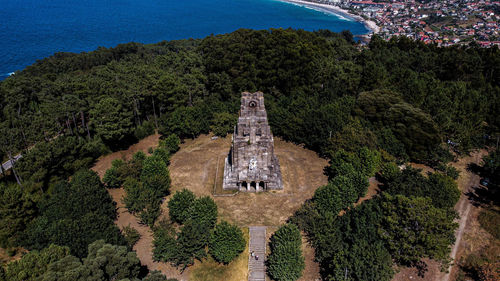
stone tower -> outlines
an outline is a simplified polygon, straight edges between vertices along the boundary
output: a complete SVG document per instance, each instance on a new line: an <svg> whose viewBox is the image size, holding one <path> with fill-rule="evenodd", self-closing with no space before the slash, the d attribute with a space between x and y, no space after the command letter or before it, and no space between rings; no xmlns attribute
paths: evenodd
<svg viewBox="0 0 500 281"><path fill-rule="evenodd" d="M225 160L223 187L224 190L236 189L236 190L253 192L267 190L279 190L283 189L282 177L279 162L274 153L274 146L273 137L267 119L267 114L265 110L263 92L258 92L254 93L244 92L241 98L241 106L238 121L233 134L231 148L229 153Z"/></svg>

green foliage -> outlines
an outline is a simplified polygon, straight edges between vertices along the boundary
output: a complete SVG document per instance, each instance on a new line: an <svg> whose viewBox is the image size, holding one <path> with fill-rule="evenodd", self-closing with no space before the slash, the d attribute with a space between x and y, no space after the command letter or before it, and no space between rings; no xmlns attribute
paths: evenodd
<svg viewBox="0 0 500 281"><path fill-rule="evenodd" d="M175 222L182 224L188 219L190 215L189 210L196 198L193 192L186 189L182 189L181 191L177 191L173 196L168 203L169 213L170 219Z"/></svg>
<svg viewBox="0 0 500 281"><path fill-rule="evenodd" d="M164 135L173 133L182 138L190 137L193 138L202 133L208 133L210 124L209 121L212 117L205 105L196 105L198 106L184 107L180 107L174 110L168 117L164 114L164 118L160 119L160 133Z"/></svg>
<svg viewBox="0 0 500 281"><path fill-rule="evenodd" d="M129 225L127 226L126 226L122 229L122 233L130 249L138 242L141 236L139 232L134 228Z"/></svg>
<svg viewBox="0 0 500 281"><path fill-rule="evenodd" d="M207 229L206 225L201 224L194 220L188 220L181 229L177 239L177 254L174 259L174 264L178 266L182 266L183 269L193 264L195 259L201 260L201 259L206 257L206 253L205 248L209 241L210 235L210 229Z"/></svg>
<svg viewBox="0 0 500 281"><path fill-rule="evenodd" d="M61 136L49 142L40 142L30 150L24 153L22 158L16 162L16 168L24 182L24 187L30 191L47 190L60 180L65 180L77 171L83 168L89 168L97 158L108 150L99 138L88 140L72 136Z"/></svg>
<svg viewBox="0 0 500 281"><path fill-rule="evenodd" d="M166 164L163 158L158 154L146 158L143 163L142 169L140 177L141 181L145 187L152 190L153 194L157 197L162 197L168 195L170 186L170 178L168 169Z"/></svg>
<svg viewBox="0 0 500 281"><path fill-rule="evenodd" d="M165 138L160 140L160 144L159 142L160 147L165 148L171 155L179 150L180 141L181 142L179 138L176 134L170 134L169 136Z"/></svg>
<svg viewBox="0 0 500 281"><path fill-rule="evenodd" d="M243 236L243 233L240 228L235 225L232 225L225 221L223 221L216 226L210 238L209 246L208 250L212 257L217 261L221 263L227 264L229 263L242 253L246 246L246 242Z"/></svg>
<svg viewBox="0 0 500 281"><path fill-rule="evenodd" d="M428 154L431 149L439 144L440 140L437 126L430 115L417 108L413 107L412 105L402 101L398 94L390 91L374 90L376 91L360 93L355 111L358 116L365 118L379 125L383 125L389 127L396 138L404 144L405 149L412 158L423 160L428 159ZM388 135L388 139L381 138L383 148L387 148L390 151L399 152L400 156L404 156L398 143Z"/></svg>
<svg viewBox="0 0 500 281"><path fill-rule="evenodd" d="M236 124L237 117L227 112L223 112L219 113L215 113L210 128L214 135L222 137L224 137L229 133L233 132L235 124Z"/></svg>
<svg viewBox="0 0 500 281"><path fill-rule="evenodd" d="M71 253L81 257L85 256L88 244L100 238L115 244L126 244L118 229L113 222L116 217L115 206L110 196L105 189L96 173L89 170L83 170L76 173L69 183L60 183L53 189L52 196L40 202L40 211L41 215L30 223L24 232L21 243L28 248L40 250L52 243L67 246L71 249Z"/></svg>
<svg viewBox="0 0 500 281"><path fill-rule="evenodd" d="M384 187L389 194L401 194L409 197L410 196L429 197L432 201L433 205L439 208L451 208L456 204L460 196L460 192L456 182L451 178L445 175L438 173L430 174L428 178L427 178L421 174L421 170L410 167L408 167L402 171L397 173L392 180L387 183Z"/></svg>
<svg viewBox="0 0 500 281"><path fill-rule="evenodd" d="M365 145L369 150L380 149L394 155L397 163L407 160L425 162L437 168L451 159L450 148L461 154L486 143L484 136L494 136L500 127L500 82L498 78L500 55L499 48L480 48L476 46L444 48L422 44L403 37L385 41L374 35L368 47L360 51L354 47L348 33L337 34L326 30L315 32L288 29L254 30L241 29L230 34L210 36L200 40L181 40L148 45L131 43L80 54L58 53L0 82L0 154L14 153L31 147L16 164L23 186L22 195L12 191L2 196L14 200L0 210L9 219L1 222L15 227L2 231L0 236L11 244L18 239L18 234L26 223L31 232L25 231L30 249L41 249L53 241L75 244L81 257L88 243L101 238L117 239L107 212L108 200L98 208L91 201L70 199L78 196L69 183L63 187L57 185L82 168L88 168L96 158L106 151L103 140L114 148L151 133L152 120L158 121L158 131L168 137L161 143L171 154L179 149L180 137L195 137L210 130L210 125L225 126L227 119L216 114L238 111L240 91L265 91L269 121L275 136L301 144L333 160L329 173L332 191L347 202L364 194L367 179L377 170L376 158L369 152L364 159L359 153ZM304 227L313 241L324 279L343 280L346 271L350 280L387 280L392 271L387 265L387 251L368 236L378 237L373 230L376 223L357 222L371 231L355 230L355 223L348 223L352 208L340 219L332 212L318 211L319 195L298 211L296 218L299 226ZM430 197L434 208L452 206L457 194L451 181L438 175L421 178L396 171L393 166L383 164L381 173L387 193ZM141 178L145 155L137 154L131 162L116 168L106 179L107 186L115 186L129 176L142 181L147 188L139 215L150 225L158 213L159 194L165 194L166 177ZM487 158L481 176L490 178L492 189L498 185L497 153ZM76 218L65 209L71 204L51 202L51 196L63 201L68 198L77 214ZM40 216L31 222L31 200L40 206ZM78 268L79 259L67 257L61 267ZM356 214L368 221L373 218L369 207ZM449 139L458 145L447 147L438 144ZM447 168L442 172L453 179L457 174ZM324 203L321 208L338 209ZM13 218L15 212L20 212L19 220ZM336 230L347 225L343 230L346 236ZM362 247L366 248L366 260L362 254ZM74 274L90 276L87 271Z"/></svg>
<svg viewBox="0 0 500 281"><path fill-rule="evenodd" d="M132 111L124 106L124 104L115 98L108 96L100 99L98 103L90 111L91 119L91 123L95 129L96 133L107 143L117 142L121 140L132 132L132 120L133 116Z"/></svg>
<svg viewBox="0 0 500 281"><path fill-rule="evenodd" d="M295 224L285 224L276 231L271 238L270 247L271 252L268 258L267 265L267 269L268 273L273 280L296 280L300 278L305 267L304 256L303 256L301 247L302 243L302 238L299 230Z"/></svg>
<svg viewBox="0 0 500 281"><path fill-rule="evenodd" d="M350 206L354 202L352 194L353 190L347 188L342 190L345 192L340 191L336 185L330 183L325 186L320 187L316 190L314 195L313 200L317 209L320 213L329 212L334 215L336 215L342 210Z"/></svg>
<svg viewBox="0 0 500 281"><path fill-rule="evenodd" d="M140 140L155 133L155 126L153 121L146 121L141 125L134 129L134 136L138 139Z"/></svg>
<svg viewBox="0 0 500 281"><path fill-rule="evenodd" d="M138 213L143 210L145 206L144 201L145 201L144 197L147 191L144 188L141 182L134 178L128 177L123 184L126 194L123 198L123 202L124 202L127 209L132 213Z"/></svg>
<svg viewBox="0 0 500 281"><path fill-rule="evenodd" d="M212 229L215 225L217 221L217 214L218 216L217 206L212 198L208 196L205 196L198 198L194 201L189 209L188 214L189 212L189 217L188 221L191 220L196 224L202 225L208 229Z"/></svg>
<svg viewBox="0 0 500 281"><path fill-rule="evenodd" d="M363 147L357 152L347 152L341 149L333 153L330 158L329 166L325 170L330 180L339 175L345 175L353 172L357 172L365 177L369 177L373 176L378 167L380 160L380 152Z"/></svg>
<svg viewBox="0 0 500 281"><path fill-rule="evenodd" d="M388 249L397 263L407 265L415 265L422 257L427 257L447 262L449 256L450 246L455 240L454 231L458 225L454 221L456 214L453 210L447 209L440 209L433 206L429 198L415 197L408 198L401 195L391 196L386 194L381 206L384 217L381 222L379 233L380 237L386 242Z"/></svg>
<svg viewBox="0 0 500 281"><path fill-rule="evenodd" d="M154 232L153 234L154 238L153 245L153 261L174 261L178 254L178 245L176 239L176 234L174 229L172 225L165 221L160 221L158 225L154 228Z"/></svg>
<svg viewBox="0 0 500 281"><path fill-rule="evenodd" d="M112 161L112 164L111 168L106 171L104 176L103 177L103 182L106 186L108 188L120 188L123 183L123 177L124 175L120 173L125 169L121 168L126 164L122 161L124 160L116 159Z"/></svg>
<svg viewBox="0 0 500 281"><path fill-rule="evenodd" d="M47 281L65 281L104 280L121 280L127 278L134 280L139 276L141 264L135 253L128 251L127 247L107 244L102 240L97 240L89 245L87 257L81 261L77 258L73 256L67 256L54 262L49 265L47 270L40 279Z"/></svg>
<svg viewBox="0 0 500 281"><path fill-rule="evenodd" d="M10 184L6 185L0 182L0 246L3 248L14 246L18 243L19 237L31 220L35 218L37 210L34 202L29 193L24 193L17 184Z"/></svg>
<svg viewBox="0 0 500 281"><path fill-rule="evenodd" d="M177 279L167 279L160 271L154 270L155 271L151 271L144 279L141 280L146 281L177 281Z"/></svg>
<svg viewBox="0 0 500 281"><path fill-rule="evenodd" d="M170 154L167 149L161 147L156 149L152 152L154 154L152 155L159 158L168 166L170 162Z"/></svg>
<svg viewBox="0 0 500 281"><path fill-rule="evenodd" d="M210 234L216 223L217 219L217 206L211 197L206 196L195 199L187 211L187 217L185 220L180 232L176 234L168 223L162 221L155 232L154 251L154 259L159 260L167 261L176 266L181 266L183 271L188 266L193 265L195 258L200 260L206 256L206 252L205 248L208 244L210 239ZM177 196L174 204L182 214L185 211L182 206L176 204L183 201L181 197L187 196L187 199L191 197L189 192L182 191L175 194L182 194L182 196Z"/></svg>
<svg viewBox="0 0 500 281"><path fill-rule="evenodd" d="M5 280L20 281L35 281L40 280L42 276L47 270L50 264L63 258L70 255L68 247L62 247L51 244L50 246L39 251L32 251L23 256L20 260L9 263L6 269L6 276Z"/></svg>

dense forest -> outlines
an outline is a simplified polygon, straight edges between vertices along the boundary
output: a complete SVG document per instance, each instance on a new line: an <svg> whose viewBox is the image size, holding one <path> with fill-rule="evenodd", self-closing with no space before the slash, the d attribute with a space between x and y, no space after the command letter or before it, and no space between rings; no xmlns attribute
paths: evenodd
<svg viewBox="0 0 500 281"><path fill-rule="evenodd" d="M167 174L151 183L147 182L148 169L141 170L144 162L152 167L167 166L170 143L178 144L178 139L193 138L210 131L222 136L232 131L239 107L241 91L264 91L270 124L274 135L309 148L331 161L326 170L330 184L318 188L315 194L289 221L308 235L325 280L390 280L393 274L393 264L419 266L422 256L446 262L455 227L453 206L460 197L454 181L458 175L447 163L456 156L497 142L500 126L500 54L499 48L459 47L442 48L413 41L404 37L385 41L375 36L366 48L358 46L349 32L335 33L325 30L314 32L288 29L254 30L241 29L232 33L197 39L164 42L148 45L129 43L79 54L57 53L0 82L0 154L4 160L23 154L10 173L0 179L0 246L9 249L24 247L32 252L21 260L29 272L18 280L54 280L59 273L81 281L93 274L101 274L102 280L132 279L163 280L158 275L140 271L123 235L113 223L117 211L104 188L123 185L137 195L145 190L153 194L151 202L134 205L139 199L130 198L129 208L134 208L146 224L153 225L158 215L159 198L167 194L170 182ZM103 185L96 174L87 170L100 155L125 147L156 131L163 135L164 150L148 157L141 156L129 163L115 163ZM90 264L97 247L108 247L110 255L127 256L130 273L97 271ZM377 174L383 184L383 194L355 208L352 204L365 194L369 178ZM395 166L408 161L425 163L438 171L426 176L412 169L400 170ZM0 280L17 272L19 264L0 269ZM282 276L279 268L273 268L273 276ZM176 260L159 254L157 260ZM191 264L193 255L187 260L176 263ZM126 180L116 174L134 175ZM404 238L402 230L412 228ZM420 237L423 230L429 237ZM336 217L344 209L345 215Z"/></svg>

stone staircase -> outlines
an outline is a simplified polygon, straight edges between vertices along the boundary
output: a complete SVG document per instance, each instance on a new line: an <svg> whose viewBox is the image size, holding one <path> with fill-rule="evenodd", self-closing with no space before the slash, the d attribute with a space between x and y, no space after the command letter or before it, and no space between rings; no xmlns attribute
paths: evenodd
<svg viewBox="0 0 500 281"><path fill-rule="evenodd" d="M248 263L249 270L249 274L248 281L265 281L266 279L265 257L266 257L266 226L250 226L249 229L250 238L249 245L249 249L250 253L255 252L253 253L260 258L256 261L255 257L249 256L249 265Z"/></svg>

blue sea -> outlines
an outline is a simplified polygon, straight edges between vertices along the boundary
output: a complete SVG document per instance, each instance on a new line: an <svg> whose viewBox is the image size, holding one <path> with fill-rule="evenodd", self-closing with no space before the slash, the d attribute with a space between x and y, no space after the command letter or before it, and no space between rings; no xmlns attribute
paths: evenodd
<svg viewBox="0 0 500 281"><path fill-rule="evenodd" d="M95 50L99 46L112 47L118 44L132 41L144 43L153 43L165 40L192 38L202 38L211 34L228 33L240 28L264 29L275 28L298 28L308 30L329 29L337 32L347 29L356 35L368 33L367 29L360 23L350 19L303 7L273 0L122 0L0 0L0 81L11 73L22 69L38 60L59 52L79 52Z"/></svg>

